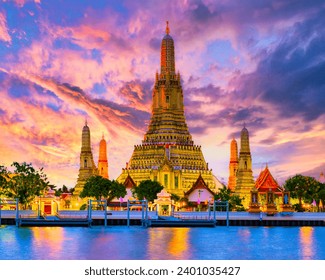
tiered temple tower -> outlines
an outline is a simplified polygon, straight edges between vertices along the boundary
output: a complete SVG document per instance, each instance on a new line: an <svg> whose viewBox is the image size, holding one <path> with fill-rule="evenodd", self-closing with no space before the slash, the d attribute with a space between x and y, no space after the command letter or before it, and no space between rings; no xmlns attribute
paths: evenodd
<svg viewBox="0 0 325 280"><path fill-rule="evenodd" d="M98 168L98 174L103 177L109 179L108 170L107 150L107 144L103 136L99 144L99 149Z"/></svg>
<svg viewBox="0 0 325 280"><path fill-rule="evenodd" d="M117 180L123 183L129 174L137 185L143 180L149 179L159 181L168 192L183 196L184 192L191 188L198 178L200 174L210 189L214 191L222 185L213 175L206 162L202 153L201 146L194 145L192 138L187 126L185 118L183 100L183 92L180 75L175 69L175 60L174 43L173 39L170 35L170 30L167 21L166 33L162 40L161 47L161 64L160 73L157 72L152 97L152 113L150 123L141 145L136 145L130 160L120 176Z"/></svg>
<svg viewBox="0 0 325 280"><path fill-rule="evenodd" d="M229 171L228 188L233 191L235 191L236 187L236 177L238 169L238 149L237 142L234 138L231 142L230 149L230 156Z"/></svg>
<svg viewBox="0 0 325 280"><path fill-rule="evenodd" d="M82 190L84 185L85 185L87 179L92 176L98 174L98 171L95 165L91 148L90 131L86 121L82 131L82 141L80 157L80 166L79 173L76 186L75 185L75 190L74 194L79 195Z"/></svg>
<svg viewBox="0 0 325 280"><path fill-rule="evenodd" d="M250 150L249 139L249 135L248 131L245 126L241 132L241 144L239 156L239 161L238 165L237 178L235 191L240 197L244 198L243 203L244 206L248 206L249 201L250 197L250 192L254 187L255 183L253 178L252 165L252 160Z"/></svg>

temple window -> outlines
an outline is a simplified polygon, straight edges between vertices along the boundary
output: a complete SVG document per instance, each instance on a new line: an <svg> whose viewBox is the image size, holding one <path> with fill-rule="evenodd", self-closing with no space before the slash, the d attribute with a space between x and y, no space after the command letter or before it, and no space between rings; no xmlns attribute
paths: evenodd
<svg viewBox="0 0 325 280"><path fill-rule="evenodd" d="M245 161L245 170L247 170L247 161Z"/></svg>
<svg viewBox="0 0 325 280"><path fill-rule="evenodd" d="M175 178L175 188L178 189L178 176L175 176L174 180Z"/></svg>
<svg viewBox="0 0 325 280"><path fill-rule="evenodd" d="M168 187L168 174L164 174L164 186L167 187Z"/></svg>
<svg viewBox="0 0 325 280"><path fill-rule="evenodd" d="M87 159L85 159L84 162L84 167L87 168L88 167L87 164Z"/></svg>
<svg viewBox="0 0 325 280"><path fill-rule="evenodd" d="M166 103L169 103L170 99L168 95L166 97Z"/></svg>

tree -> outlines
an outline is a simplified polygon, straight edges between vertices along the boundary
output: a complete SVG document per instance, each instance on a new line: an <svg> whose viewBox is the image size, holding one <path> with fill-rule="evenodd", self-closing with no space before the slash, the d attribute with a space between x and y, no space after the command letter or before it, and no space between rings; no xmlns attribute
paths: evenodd
<svg viewBox="0 0 325 280"><path fill-rule="evenodd" d="M43 167L37 170L33 167L31 163L22 162L22 163L14 162L11 166L15 168L14 172L9 175L9 179L4 189L4 195L10 198L17 198L22 206L25 210L35 197L40 195L47 189L49 184L47 180L47 176L43 173Z"/></svg>
<svg viewBox="0 0 325 280"><path fill-rule="evenodd" d="M219 191L214 197L215 200L228 201L229 205L229 210L232 211L232 210L243 211L244 209L242 204L242 200L239 196L234 194L230 189L225 186L222 187L224 188L219 189Z"/></svg>
<svg viewBox="0 0 325 280"><path fill-rule="evenodd" d="M124 197L126 194L126 190L124 185L117 182L118 181L112 180L112 181L101 176L97 175L88 178L80 195L81 198L88 197L94 197L97 199L95 200L107 199L108 202L112 200L113 198L118 197Z"/></svg>
<svg viewBox="0 0 325 280"><path fill-rule="evenodd" d="M307 201L305 202L311 203L316 197L321 188L321 183L312 177L300 175L301 174L298 174L286 180L283 186L285 190L290 191L290 194L292 198L298 198L299 204L299 208L302 209L302 200Z"/></svg>
<svg viewBox="0 0 325 280"><path fill-rule="evenodd" d="M5 189L7 185L9 178L9 172L5 166L1 166L0 164L0 195L3 194L4 194Z"/></svg>
<svg viewBox="0 0 325 280"><path fill-rule="evenodd" d="M157 193L162 192L160 191L164 188L163 187L159 182L150 180L143 180L145 181L141 181L139 185L134 187L132 190L133 195L135 195L138 199L143 200L145 197L149 202L153 202L157 197Z"/></svg>
<svg viewBox="0 0 325 280"><path fill-rule="evenodd" d="M59 196L63 193L69 193L73 194L74 188L72 188L68 189L68 187L64 185L62 186L64 187L57 189L55 189L55 196Z"/></svg>

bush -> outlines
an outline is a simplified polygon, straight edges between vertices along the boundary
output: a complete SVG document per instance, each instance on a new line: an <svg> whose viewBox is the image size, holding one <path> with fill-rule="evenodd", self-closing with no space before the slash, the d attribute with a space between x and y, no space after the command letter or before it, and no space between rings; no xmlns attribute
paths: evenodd
<svg viewBox="0 0 325 280"><path fill-rule="evenodd" d="M80 206L80 210L86 210L87 208L87 204L84 204Z"/></svg>

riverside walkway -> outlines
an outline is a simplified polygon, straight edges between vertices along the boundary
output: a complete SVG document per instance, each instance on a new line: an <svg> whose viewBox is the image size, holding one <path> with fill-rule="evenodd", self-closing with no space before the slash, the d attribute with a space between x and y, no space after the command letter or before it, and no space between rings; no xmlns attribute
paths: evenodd
<svg viewBox="0 0 325 280"><path fill-rule="evenodd" d="M291 215L282 215L279 213L273 216L268 216L264 213L260 214L255 214L244 212L229 212L228 221L226 212L216 211L215 220L212 212L175 212L172 217L164 216L158 216L156 211L148 211L145 224L148 226L168 226L172 227L191 226L223 226L227 225L232 226L325 226L325 213L295 212ZM16 211L10 210L2 210L0 218L2 225L35 226L73 226L104 225L106 220L106 225L127 225L128 211L105 211L93 210L90 219L88 215L88 211L70 210L59 211L56 216L46 216L38 217L35 211L27 210L20 210L18 220ZM140 211L129 211L130 225L143 225L143 213Z"/></svg>

